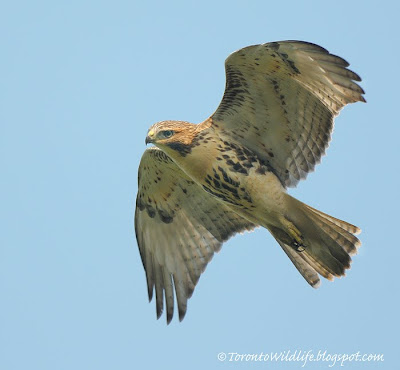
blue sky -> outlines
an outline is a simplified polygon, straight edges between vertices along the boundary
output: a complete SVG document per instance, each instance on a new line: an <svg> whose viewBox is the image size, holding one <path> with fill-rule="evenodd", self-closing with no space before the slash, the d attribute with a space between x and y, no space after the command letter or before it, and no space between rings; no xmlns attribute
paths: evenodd
<svg viewBox="0 0 400 370"><path fill-rule="evenodd" d="M346 363L344 368L393 369L398 364L399 298L397 279L399 256L398 239L399 175L398 123L399 8L395 2L338 1L333 3L324 2L208 1L197 2L77 1L2 2L0 14L1 66L0 113L0 297L0 368L4 370L113 369L152 368L175 369L262 368L301 369L301 362L255 363L217 361L218 352L254 353L295 350L335 353L384 353L384 363ZM157 120L176 119L201 122L217 108L224 89L224 59L232 52L247 45L293 38L317 43L351 62L351 68L362 76L368 103L347 106L338 118L328 154L308 179L289 193L318 209L361 226L363 245L346 278L324 283L317 291L307 285L265 229L234 238L216 255L198 284L184 321L166 326L165 319L155 320L155 304L147 301L145 278L132 227L137 186L137 171L148 127ZM326 363L308 363L304 368L329 368Z"/></svg>

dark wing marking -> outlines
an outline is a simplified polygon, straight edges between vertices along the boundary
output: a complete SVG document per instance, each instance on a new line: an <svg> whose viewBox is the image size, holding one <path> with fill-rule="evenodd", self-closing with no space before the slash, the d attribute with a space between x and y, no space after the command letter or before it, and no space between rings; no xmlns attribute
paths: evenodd
<svg viewBox="0 0 400 370"><path fill-rule="evenodd" d="M160 317L164 307L163 296L165 297L168 324L172 319L174 308L174 288L177 301L180 321L184 317L187 307L187 301L191 296L202 272L212 258L214 253L220 249L223 242L236 233L254 229L254 225L232 211L226 206L207 193L188 177L165 153L158 149L152 148L145 151L140 163L137 202L135 216L135 226L136 236L142 260L146 273L149 299L152 299L154 287L156 294L157 317Z"/></svg>
<svg viewBox="0 0 400 370"><path fill-rule="evenodd" d="M320 160L329 143L333 127L333 119L346 104L364 100L364 90L353 81L361 81L359 76L346 68L349 64L343 59L314 44L296 41L284 41L246 47L230 55L226 61L226 86L224 95L220 105L212 117L213 123L221 135L235 140L254 152L263 160L271 165L282 182L286 186L294 186L310 172Z"/></svg>

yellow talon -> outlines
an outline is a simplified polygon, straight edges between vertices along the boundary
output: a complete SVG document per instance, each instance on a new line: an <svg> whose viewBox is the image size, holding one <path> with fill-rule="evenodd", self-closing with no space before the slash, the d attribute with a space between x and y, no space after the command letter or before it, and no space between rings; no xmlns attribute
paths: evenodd
<svg viewBox="0 0 400 370"><path fill-rule="evenodd" d="M281 222L289 236L293 238L295 242L299 247L298 249L299 251L301 247L303 251L305 247L302 247L303 243L302 235L295 225L290 221L288 220L283 216L281 216L280 219Z"/></svg>

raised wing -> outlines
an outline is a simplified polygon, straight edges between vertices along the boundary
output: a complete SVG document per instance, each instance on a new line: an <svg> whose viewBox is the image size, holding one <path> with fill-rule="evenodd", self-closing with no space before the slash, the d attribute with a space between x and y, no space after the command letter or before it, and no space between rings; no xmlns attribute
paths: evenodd
<svg viewBox="0 0 400 370"><path fill-rule="evenodd" d="M204 271L213 254L221 248L222 243L235 233L253 229L254 225L238 215L207 193L195 183L161 150L155 148L151 148L146 150L142 157L139 169L138 191L135 218L135 226L136 236L142 260L146 272L149 300L152 299L154 287L156 294L157 319L161 316L164 307L163 298L165 296L168 323L172 320L174 308L174 287L177 300L179 315L179 319L183 320L187 307L187 301L191 296L202 272Z"/></svg>
<svg viewBox="0 0 400 370"><path fill-rule="evenodd" d="M284 186L294 186L309 173L320 160L328 145L333 127L333 119L346 104L364 100L364 90L353 81L361 81L359 76L346 68L349 64L343 59L333 55L323 48L313 44L297 41L284 41L246 47L230 55L226 61L226 89L220 105L212 117L213 122L222 134L243 144L272 166Z"/></svg>

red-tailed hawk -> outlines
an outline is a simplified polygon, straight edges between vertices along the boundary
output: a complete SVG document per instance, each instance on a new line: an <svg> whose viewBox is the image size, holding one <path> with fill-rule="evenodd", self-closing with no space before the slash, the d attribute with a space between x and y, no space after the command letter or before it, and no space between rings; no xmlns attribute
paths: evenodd
<svg viewBox="0 0 400 370"><path fill-rule="evenodd" d="M149 300L155 288L157 317L161 315L165 301L168 324L173 316L175 294L180 320L184 318L187 308L187 301L191 296L202 272L222 243L235 234L261 226L269 230L307 282L315 288L320 284L319 275L331 280L344 274L361 242L353 235L360 232L359 228L308 206L287 194L286 188L296 186L319 162L327 147L332 133L334 118L346 104L364 100L364 90L353 81L361 81L359 76L346 68L349 64L343 59L314 44L297 41L282 41L250 46L233 53L226 60L226 86L223 98L216 112L200 125L179 121L165 121L154 124L149 130L145 141L156 146L145 151L140 163L135 221L136 236L147 279Z"/></svg>

